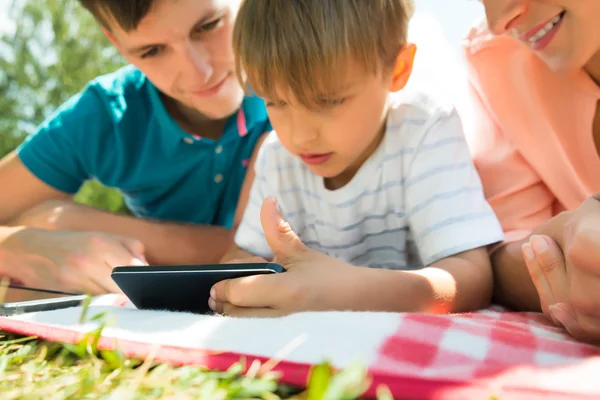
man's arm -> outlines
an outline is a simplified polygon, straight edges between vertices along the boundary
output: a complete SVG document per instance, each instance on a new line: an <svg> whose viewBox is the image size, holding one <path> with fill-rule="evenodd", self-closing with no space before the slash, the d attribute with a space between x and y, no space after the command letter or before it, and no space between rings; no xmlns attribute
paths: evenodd
<svg viewBox="0 0 600 400"><path fill-rule="evenodd" d="M248 200L249 193L254 177L253 167L260 147L265 136L263 135L257 142L243 183L232 229L215 226L173 223L149 220L114 214L71 202L52 202L42 206L40 210L32 210L31 215L24 213L16 220L16 224L21 224L54 230L100 231L138 239L144 244L146 259L152 264L172 265L190 263L218 263L232 243L235 232L239 224Z"/></svg>
<svg viewBox="0 0 600 400"><path fill-rule="evenodd" d="M51 187L43 182L30 172L21 161L15 151L14 152L0 160L0 194L0 225L6 225L27 210L44 202L51 200L63 200L71 198L72 196Z"/></svg>
<svg viewBox="0 0 600 400"><path fill-rule="evenodd" d="M53 222L45 226L47 221L41 221L42 226L55 230L88 231L99 231L139 239L144 245L146 259L150 264L159 265L170 265L196 263L217 263L233 240L234 230L216 226L175 223L155 221L128 216L115 214L83 205L69 202L50 204L49 214L60 214ZM35 222L24 220L24 224L36 226Z"/></svg>

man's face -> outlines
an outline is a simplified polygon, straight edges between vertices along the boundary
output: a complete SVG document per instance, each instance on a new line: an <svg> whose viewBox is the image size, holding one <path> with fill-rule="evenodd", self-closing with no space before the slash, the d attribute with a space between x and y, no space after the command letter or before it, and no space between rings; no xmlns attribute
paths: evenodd
<svg viewBox="0 0 600 400"><path fill-rule="evenodd" d="M598 27L598 20L600 16L600 0L482 0L485 6L489 27L494 34L511 34L531 48L555 71L565 71L582 68L600 51L600 31Z"/></svg>
<svg viewBox="0 0 600 400"><path fill-rule="evenodd" d="M232 45L232 32L236 14L239 6L239 0L158 0L150 11L142 20L135 30L127 32L115 23L111 23L109 37L129 62L141 70L158 89L187 108L196 111L210 119L222 119L232 114L240 107L244 92L236 78Z"/></svg>

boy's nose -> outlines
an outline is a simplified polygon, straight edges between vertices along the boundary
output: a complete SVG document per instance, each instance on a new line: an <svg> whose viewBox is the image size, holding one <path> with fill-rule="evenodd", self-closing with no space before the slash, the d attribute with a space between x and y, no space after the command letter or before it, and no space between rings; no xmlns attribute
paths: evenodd
<svg viewBox="0 0 600 400"><path fill-rule="evenodd" d="M317 129L312 128L304 126L302 127L298 127L292 130L292 140L295 146L299 148L302 148L314 141L319 137Z"/></svg>
<svg viewBox="0 0 600 400"><path fill-rule="evenodd" d="M499 35L507 33L517 25L520 18L524 13L526 9L528 0L483 0L486 12L486 16L489 28L492 33L496 35Z"/></svg>

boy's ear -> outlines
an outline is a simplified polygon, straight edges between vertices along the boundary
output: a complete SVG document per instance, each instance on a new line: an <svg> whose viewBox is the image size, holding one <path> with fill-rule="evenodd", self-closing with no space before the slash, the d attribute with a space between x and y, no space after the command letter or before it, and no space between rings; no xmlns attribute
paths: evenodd
<svg viewBox="0 0 600 400"><path fill-rule="evenodd" d="M390 91L393 92L397 92L405 87L411 75L413 68L415 56L417 48L416 45L411 43L405 46L399 53L394 66Z"/></svg>

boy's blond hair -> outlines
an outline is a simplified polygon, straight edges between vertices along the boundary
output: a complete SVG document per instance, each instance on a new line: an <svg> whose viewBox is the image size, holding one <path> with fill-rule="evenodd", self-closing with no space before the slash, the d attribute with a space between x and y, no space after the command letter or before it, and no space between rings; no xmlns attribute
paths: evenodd
<svg viewBox="0 0 600 400"><path fill-rule="evenodd" d="M260 96L275 100L293 100L302 105L311 108L317 107L340 90L340 81L344 79L349 62L354 61L367 72L375 74L385 69L393 68L399 53L407 42L408 25L414 9L413 0L243 0L237 16L233 36L233 41L238 77L249 84L251 90Z"/></svg>

